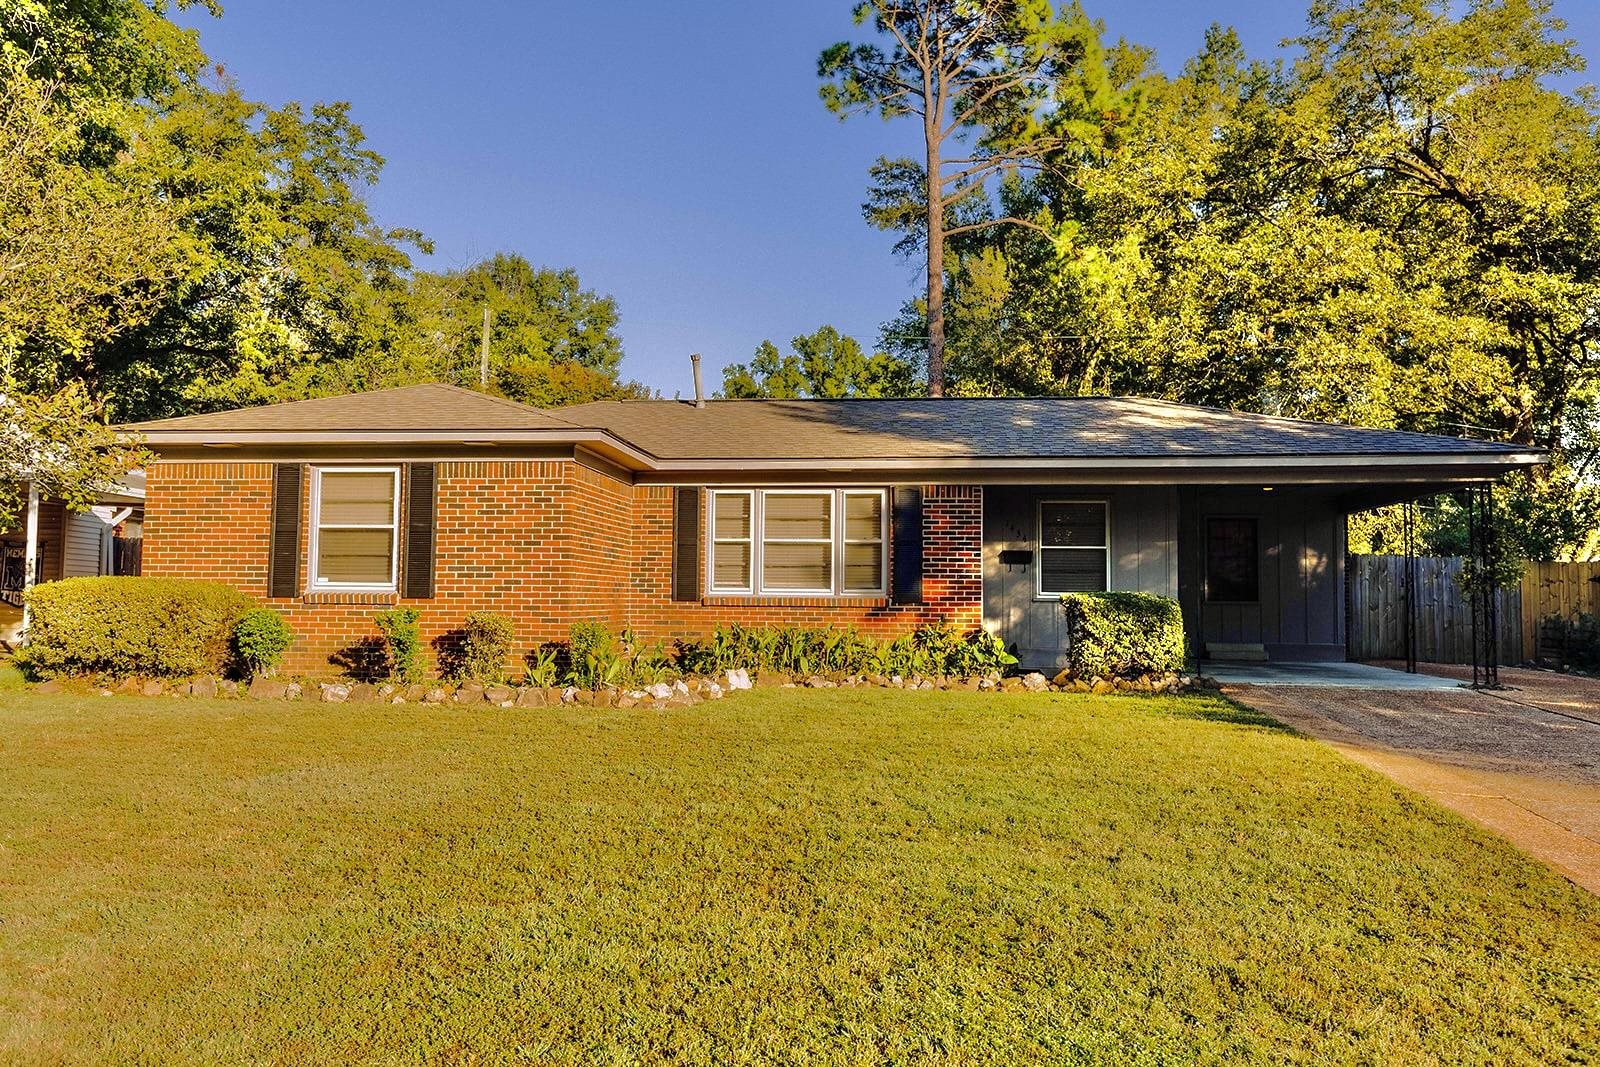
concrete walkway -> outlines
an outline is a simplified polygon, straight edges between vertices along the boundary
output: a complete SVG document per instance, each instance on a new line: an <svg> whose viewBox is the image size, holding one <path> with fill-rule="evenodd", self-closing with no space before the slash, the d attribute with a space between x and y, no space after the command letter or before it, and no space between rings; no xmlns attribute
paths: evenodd
<svg viewBox="0 0 1600 1067"><path fill-rule="evenodd" d="M1428 674L1450 685L1432 689L1384 689L1326 685L1226 684L1223 691L1232 698L1326 742L1353 759L1485 826L1596 894L1600 894L1600 682L1541 672L1501 670L1505 691L1490 694L1461 688L1454 668L1429 666Z"/></svg>
<svg viewBox="0 0 1600 1067"><path fill-rule="evenodd" d="M1441 691L1459 688L1459 681L1426 673L1411 674L1382 665L1342 662L1299 662L1244 663L1203 661L1198 668L1200 673L1225 685L1304 686L1388 690Z"/></svg>

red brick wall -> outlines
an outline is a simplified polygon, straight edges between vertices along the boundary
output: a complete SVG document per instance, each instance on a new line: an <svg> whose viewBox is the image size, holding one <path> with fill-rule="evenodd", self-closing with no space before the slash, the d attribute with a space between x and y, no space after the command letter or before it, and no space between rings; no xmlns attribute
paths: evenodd
<svg viewBox="0 0 1600 1067"><path fill-rule="evenodd" d="M161 462L150 470L146 508L144 573L225 581L281 610L299 636L284 667L292 673L327 673L331 656L377 634L371 616L386 607L403 604L421 609L423 636L430 642L458 626L470 610L494 610L515 620L519 651L564 637L572 621L595 618L617 631L630 626L652 641L702 634L721 623L857 626L880 635L900 634L926 621L948 620L964 630L982 625L982 489L974 486L928 486L924 492L924 605L893 605L885 598L782 598L718 597L685 604L671 601L672 489L659 486L633 487L572 461L443 461L438 467L435 599L412 601L393 594L310 594L294 598L266 599L272 482L271 463ZM306 558L309 499L303 500L301 559Z"/></svg>

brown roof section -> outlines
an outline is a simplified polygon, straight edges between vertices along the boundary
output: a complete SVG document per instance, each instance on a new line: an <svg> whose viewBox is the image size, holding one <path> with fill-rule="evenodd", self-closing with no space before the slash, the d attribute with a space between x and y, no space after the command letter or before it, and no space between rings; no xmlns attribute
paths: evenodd
<svg viewBox="0 0 1600 1067"><path fill-rule="evenodd" d="M540 410L517 402L450 385L431 383L138 423L127 428L141 432L294 432L312 434L320 432L377 431L569 430L573 425Z"/></svg>
<svg viewBox="0 0 1600 1067"><path fill-rule="evenodd" d="M1351 427L1137 398L1072 397L1068 398L966 398L887 400L826 400L711 401L702 409L683 401L605 401L561 409L557 414L572 425L603 429L662 460L814 460L1065 459L1358 456L1367 455L1499 457L1530 450L1439 435Z"/></svg>

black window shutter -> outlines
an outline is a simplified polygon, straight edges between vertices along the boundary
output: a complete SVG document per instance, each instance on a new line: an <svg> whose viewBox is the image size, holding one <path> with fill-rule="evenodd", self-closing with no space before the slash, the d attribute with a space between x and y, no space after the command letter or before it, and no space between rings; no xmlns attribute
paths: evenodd
<svg viewBox="0 0 1600 1067"><path fill-rule="evenodd" d="M289 598L299 595L300 573L299 541L304 467L298 464L275 464L274 470L271 539L268 584L268 596L276 598Z"/></svg>
<svg viewBox="0 0 1600 1067"><path fill-rule="evenodd" d="M700 574L701 570L700 535L701 489L692 487L678 487L674 491L672 597L674 601L700 601Z"/></svg>
<svg viewBox="0 0 1600 1067"><path fill-rule="evenodd" d="M922 512L922 490L915 486L901 486L893 488L892 543L893 577L891 590L894 601L903 604L919 604L923 602L922 583L923 543Z"/></svg>
<svg viewBox="0 0 1600 1067"><path fill-rule="evenodd" d="M406 468L407 498L403 593L405 598L426 599L434 597L436 484L436 463L411 463Z"/></svg>

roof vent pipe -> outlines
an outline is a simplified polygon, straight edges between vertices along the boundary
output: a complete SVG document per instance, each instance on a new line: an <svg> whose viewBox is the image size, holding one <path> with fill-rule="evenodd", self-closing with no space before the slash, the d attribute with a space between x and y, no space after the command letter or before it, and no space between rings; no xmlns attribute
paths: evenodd
<svg viewBox="0 0 1600 1067"><path fill-rule="evenodd" d="M703 390L701 363L701 354L693 353L690 357L693 371L695 407L701 409L706 407Z"/></svg>

